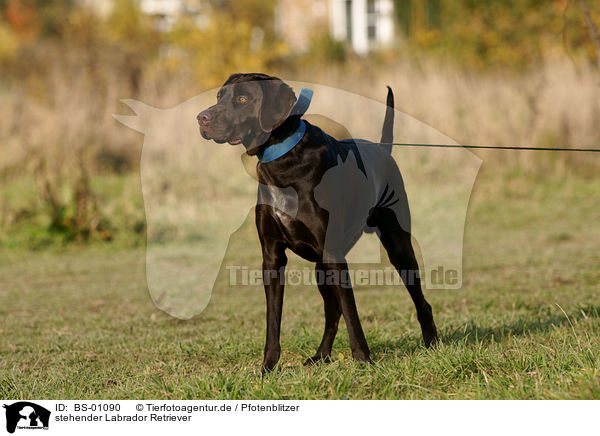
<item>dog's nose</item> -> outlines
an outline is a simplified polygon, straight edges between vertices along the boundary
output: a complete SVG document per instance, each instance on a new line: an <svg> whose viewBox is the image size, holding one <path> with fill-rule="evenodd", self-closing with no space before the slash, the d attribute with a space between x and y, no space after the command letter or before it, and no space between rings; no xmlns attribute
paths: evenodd
<svg viewBox="0 0 600 436"><path fill-rule="evenodd" d="M212 115L209 113L211 112L203 111L197 115L197 119L199 123L206 124L208 124L212 119Z"/></svg>

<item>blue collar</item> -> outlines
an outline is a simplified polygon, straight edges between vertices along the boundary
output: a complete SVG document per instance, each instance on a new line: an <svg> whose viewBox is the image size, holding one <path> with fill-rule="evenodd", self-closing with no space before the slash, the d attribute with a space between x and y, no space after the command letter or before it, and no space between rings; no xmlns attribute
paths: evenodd
<svg viewBox="0 0 600 436"><path fill-rule="evenodd" d="M300 125L294 133L281 142L270 145L257 155L260 162L265 163L272 161L284 155L295 147L300 141L304 135L306 128L305 120L300 120Z"/></svg>
<svg viewBox="0 0 600 436"><path fill-rule="evenodd" d="M302 120L300 120L300 124L297 130L291 135L281 142L270 145L257 155L259 162L264 163L270 162L284 155L296 146L304 136L306 129L306 123ZM312 99L313 91L309 89L302 88L296 103L290 112L290 116L294 115L298 115L302 116L308 108Z"/></svg>

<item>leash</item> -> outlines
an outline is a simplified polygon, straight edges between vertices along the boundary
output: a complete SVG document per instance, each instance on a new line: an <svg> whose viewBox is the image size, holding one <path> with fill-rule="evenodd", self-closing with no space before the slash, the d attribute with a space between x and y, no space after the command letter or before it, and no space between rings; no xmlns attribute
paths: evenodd
<svg viewBox="0 0 600 436"><path fill-rule="evenodd" d="M391 145L409 147L457 148L474 149L510 150L529 151L579 152L600 153L600 148L565 148L518 146L504 146L482 145L438 144L416 143L387 143L383 145ZM287 139L277 144L273 144L258 154L259 161L263 163L269 162L282 156L291 150L299 143L303 136L306 128L305 123L301 120L300 125L296 131ZM313 91L307 88L302 88L296 102L288 116L296 115L303 116L310 104L313 96ZM374 143L370 141L357 139L347 139L355 143Z"/></svg>
<svg viewBox="0 0 600 436"><path fill-rule="evenodd" d="M486 149L507 150L541 151L577 152L590 152L595 153L600 152L600 148L563 148L541 147L513 146L503 146L481 145L471 145L449 144L435 144L413 143L388 143L382 145L391 145L413 147L425 147L448 148ZM357 143L372 143L371 141L361 140L357 139L355 140L351 140Z"/></svg>

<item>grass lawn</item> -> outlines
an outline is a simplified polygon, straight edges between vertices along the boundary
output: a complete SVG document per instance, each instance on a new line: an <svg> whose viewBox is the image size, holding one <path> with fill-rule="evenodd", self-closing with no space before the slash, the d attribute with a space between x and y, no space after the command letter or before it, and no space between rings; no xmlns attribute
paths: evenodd
<svg viewBox="0 0 600 436"><path fill-rule="evenodd" d="M0 253L0 397L15 399L131 399L154 398L177 399L467 399L600 398L600 181L574 178L539 180L519 176L479 180L472 198L465 233L463 289L456 291L428 291L426 296L433 306L441 342L435 350L424 349L414 309L406 290L391 287L357 288L357 304L375 364L367 366L352 362L343 321L334 346L334 363L306 368L301 363L315 352L323 329L322 301L315 288L298 286L286 289L282 334L282 357L279 370L261 379L260 372L264 334L264 294L260 288L218 286L205 313L187 322L173 318L154 308L145 285L144 250L103 245L38 252L13 251Z"/></svg>

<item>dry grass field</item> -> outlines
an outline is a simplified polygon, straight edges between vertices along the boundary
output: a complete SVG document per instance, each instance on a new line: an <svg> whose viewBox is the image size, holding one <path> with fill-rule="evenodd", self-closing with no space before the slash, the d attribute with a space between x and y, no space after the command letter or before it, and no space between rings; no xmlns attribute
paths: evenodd
<svg viewBox="0 0 600 436"><path fill-rule="evenodd" d="M440 343L434 350L424 349L411 299L402 286L355 284L358 309L372 353L373 365L356 364L351 358L345 326L341 323L331 364L303 368L302 362L314 353L323 329L322 301L314 286L287 283L282 328L282 359L276 371L262 378L259 373L265 334L264 291L259 284L233 285L226 266L258 268L262 262L251 212L257 186L240 151L200 140L194 114L215 101L215 89L233 72L260 71L315 88L311 113L339 122L356 137L379 139L387 84L395 91L396 110L395 141L554 147L600 147L600 75L595 65L600 52L591 23L600 22L598 1L394 1L396 37L393 44L361 57L346 43L332 39L327 28L311 29L305 50L298 50L278 32L274 0L198 0L169 26L163 26L135 0L119 0L104 14L90 6L98 2L27 0L0 0L0 398L18 399L600 399L600 153L490 151L396 148L394 155L403 174L413 217L413 234L423 266L430 255L450 255L462 265L462 289L426 290L439 329ZM312 268L291 255L289 269ZM352 268L374 267L354 262Z"/></svg>
<svg viewBox="0 0 600 436"><path fill-rule="evenodd" d="M259 372L264 336L264 291L258 286L229 286L222 274L207 309L198 317L185 321L171 317L154 307L146 286L144 250L95 244L90 248L49 249L35 252L2 252L0 291L2 295L0 349L0 396L7 398L45 398L296 399L320 398L358 399L599 399L600 328L599 273L598 266L599 208L589 200L600 193L598 180L517 174L504 177L484 172L475 188L466 224L463 289L426 292L437 319L441 342L435 350L424 349L411 299L403 288L361 286L356 289L358 306L375 363L367 367L352 362L345 329L342 325L334 346L334 363L305 369L301 364L316 348L322 329L321 298L312 286L287 286L284 306L281 365L277 371L262 379ZM229 249L252 265L256 237L251 220L235 236ZM290 267L300 268L307 265L292 256Z"/></svg>
<svg viewBox="0 0 600 436"><path fill-rule="evenodd" d="M1 86L0 133L2 140L0 159L0 317L0 396L7 398L579 398L599 398L600 336L599 311L600 155L497 151L476 153L484 160L468 208L465 228L463 286L462 290L428 292L440 331L441 345L433 351L423 349L414 311L404 288L357 287L358 307L376 363L365 367L351 362L345 327L340 328L332 364L305 369L300 364L317 347L322 321L320 296L311 286L291 286L287 289L282 337L283 355L279 370L263 379L258 374L264 335L264 295L259 286L230 287L221 274L207 310L187 322L170 317L156 308L149 296L144 269L147 223L140 181L143 136L117 123L111 114L129 112L117 99L129 97L117 77L104 84L102 96L86 83L68 80L58 66L45 98ZM467 73L431 62L405 63L375 69L361 63L313 72L277 72L282 78L328 85L380 101L387 83L396 91L396 107L460 143L557 147L600 145L600 90L594 69L575 71L569 63L550 64L524 74ZM172 229L172 215L158 220L152 235L184 247L203 247L192 228L196 215L209 212L224 193L245 192L243 167L237 161L224 163L223 177L201 187L192 176L175 178L176 183L155 185L167 205L171 198L202 198L197 209L186 211L189 224ZM158 108L170 108L204 91L187 77L174 77L171 82L143 84L136 99ZM228 249L242 262L256 264L256 235L250 219L235 235ZM424 165L413 183L436 180L436 165ZM146 158L160 166L165 154L155 147ZM189 158L184 154L168 164L178 166ZM294 257L291 265L306 265ZM210 150L193 151L209 156Z"/></svg>

